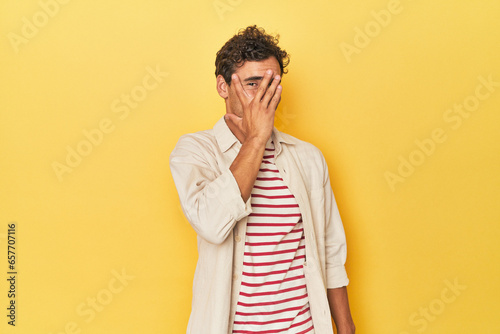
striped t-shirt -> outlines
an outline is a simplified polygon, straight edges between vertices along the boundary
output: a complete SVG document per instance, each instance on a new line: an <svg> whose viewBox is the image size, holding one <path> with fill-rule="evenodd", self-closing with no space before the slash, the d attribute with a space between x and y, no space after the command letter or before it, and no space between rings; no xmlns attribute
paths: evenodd
<svg viewBox="0 0 500 334"><path fill-rule="evenodd" d="M251 195L252 212L248 217L245 242L242 279L233 326L233 334L275 333L294 334L313 334L314 330L309 305L303 267L305 260L305 243L301 213L295 198L283 181L274 162L275 147L271 137L266 144L264 156Z"/></svg>

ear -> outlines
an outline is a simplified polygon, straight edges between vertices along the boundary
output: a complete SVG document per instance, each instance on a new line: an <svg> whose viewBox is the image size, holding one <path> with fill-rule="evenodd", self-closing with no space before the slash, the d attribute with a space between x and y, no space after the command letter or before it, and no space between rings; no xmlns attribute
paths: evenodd
<svg viewBox="0 0 500 334"><path fill-rule="evenodd" d="M219 94L222 98L227 99L229 95L229 87L222 75L218 75L216 79L216 87Z"/></svg>

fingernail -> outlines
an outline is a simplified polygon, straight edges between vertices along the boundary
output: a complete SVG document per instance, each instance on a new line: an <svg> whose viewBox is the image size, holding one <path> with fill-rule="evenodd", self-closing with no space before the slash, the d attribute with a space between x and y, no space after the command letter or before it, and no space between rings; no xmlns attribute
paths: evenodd
<svg viewBox="0 0 500 334"><path fill-rule="evenodd" d="M279 80L280 78L279 74L278 76L277 74L275 77L276 80Z"/></svg>
<svg viewBox="0 0 500 334"><path fill-rule="evenodd" d="M265 72L268 74L272 74L272 70L269 69Z"/></svg>

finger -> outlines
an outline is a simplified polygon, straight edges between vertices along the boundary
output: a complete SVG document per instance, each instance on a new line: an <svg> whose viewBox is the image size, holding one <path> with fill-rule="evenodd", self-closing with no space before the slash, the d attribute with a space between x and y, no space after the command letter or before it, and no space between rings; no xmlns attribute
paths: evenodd
<svg viewBox="0 0 500 334"><path fill-rule="evenodd" d="M272 98L269 103L269 109L273 111L275 111L281 99L282 87L283 86L279 85L276 88L276 90Z"/></svg>
<svg viewBox="0 0 500 334"><path fill-rule="evenodd" d="M226 121L226 123L233 123L236 127L240 133L244 134L245 132L243 128L243 118L231 113L227 113L224 117Z"/></svg>
<svg viewBox="0 0 500 334"><path fill-rule="evenodd" d="M232 78L232 82L234 86L236 93L237 96L240 101L243 105L246 105L248 100L248 96L244 90L241 82L238 75L235 73L234 73L231 78Z"/></svg>
<svg viewBox="0 0 500 334"><path fill-rule="evenodd" d="M224 117L227 122L231 122L235 124L236 126L240 127L243 119L240 117L236 115L231 113L227 113Z"/></svg>
<svg viewBox="0 0 500 334"><path fill-rule="evenodd" d="M272 97L274 96L276 89L280 82L281 77L278 75L276 75L273 80L262 99L262 103L267 107L269 104Z"/></svg>
<svg viewBox="0 0 500 334"><path fill-rule="evenodd" d="M254 98L257 100L255 101L261 101L262 98L267 89L273 73L271 69L268 69L264 75L264 76L259 86L256 94Z"/></svg>

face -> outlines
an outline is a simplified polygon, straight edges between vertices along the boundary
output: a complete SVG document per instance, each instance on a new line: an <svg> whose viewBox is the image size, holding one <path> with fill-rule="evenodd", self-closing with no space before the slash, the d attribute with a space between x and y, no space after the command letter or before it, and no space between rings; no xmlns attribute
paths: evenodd
<svg viewBox="0 0 500 334"><path fill-rule="evenodd" d="M276 75L281 75L281 70L278 62L275 57L272 56L264 60L258 61L246 61L243 66L237 67L235 72L239 77L244 91L250 99L254 97L267 69L271 69L273 72L272 78ZM236 83L232 81L230 86L225 85L227 89L226 108L228 113L233 113L240 117L243 117L243 107L237 95L234 87ZM271 84L272 80L268 83Z"/></svg>

